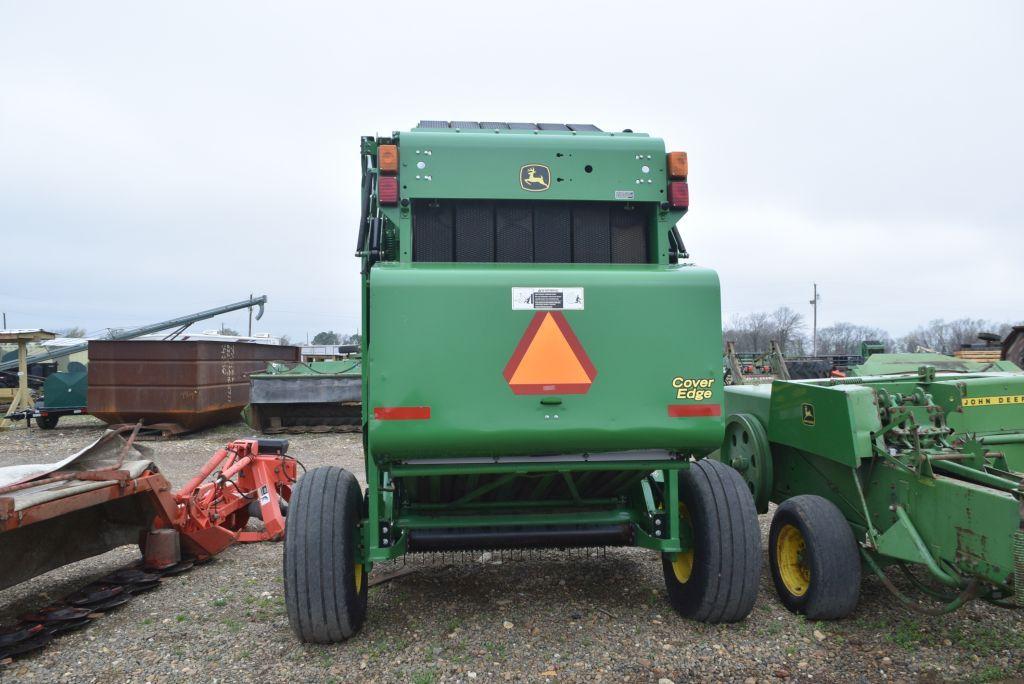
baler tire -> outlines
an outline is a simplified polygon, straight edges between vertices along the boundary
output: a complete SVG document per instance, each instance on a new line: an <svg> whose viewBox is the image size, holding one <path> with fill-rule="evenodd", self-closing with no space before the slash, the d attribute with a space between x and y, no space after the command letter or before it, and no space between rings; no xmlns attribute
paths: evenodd
<svg viewBox="0 0 1024 684"><path fill-rule="evenodd" d="M768 551L773 582L783 605L792 612L803 615L812 620L831 620L846 617L856 608L860 592L861 574L861 561L856 541L850 525L836 505L824 498L816 495L800 495L786 500L778 508L771 523ZM809 575L804 593L796 593L788 588L780 570L780 537L787 526L796 528L804 545L803 562Z"/></svg>
<svg viewBox="0 0 1024 684"><path fill-rule="evenodd" d="M737 471L717 461L702 459L691 464L690 468L679 473L680 501L692 521L694 545L691 569L686 581L680 581L667 554L663 555L663 572L670 602L674 609L685 617L708 623L738 622L747 617L753 608L758 592L762 560L759 523L752 496L746 484Z"/></svg>
<svg viewBox="0 0 1024 684"><path fill-rule="evenodd" d="M283 563L286 607L291 628L302 641L316 643L332 643L350 638L361 628L367 613L367 579L363 566L356 564L362 503L362 494L355 477L349 472L338 467L328 466L313 469L300 478L290 499L290 511L286 528Z"/></svg>

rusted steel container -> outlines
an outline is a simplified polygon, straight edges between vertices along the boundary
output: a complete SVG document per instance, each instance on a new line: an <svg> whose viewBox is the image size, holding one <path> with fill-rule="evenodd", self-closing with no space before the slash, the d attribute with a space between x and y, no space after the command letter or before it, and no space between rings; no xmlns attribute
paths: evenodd
<svg viewBox="0 0 1024 684"><path fill-rule="evenodd" d="M299 347L242 343L225 343L209 341L89 341L88 400L89 413L108 423L129 423L143 420L146 425L163 424L177 425L183 430L188 431L236 420L249 400L250 392L249 374L264 371L269 361L298 362L300 351Z"/></svg>

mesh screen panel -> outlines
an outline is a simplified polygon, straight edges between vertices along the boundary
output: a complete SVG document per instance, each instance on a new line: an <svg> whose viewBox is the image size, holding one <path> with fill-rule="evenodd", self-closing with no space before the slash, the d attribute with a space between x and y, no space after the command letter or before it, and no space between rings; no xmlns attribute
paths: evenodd
<svg viewBox="0 0 1024 684"><path fill-rule="evenodd" d="M648 262L647 231L646 227L647 221L646 213L634 207L630 208L621 205L611 206L610 213L611 258L613 263L628 263L639 264Z"/></svg>
<svg viewBox="0 0 1024 684"><path fill-rule="evenodd" d="M423 202L416 207L413 223L413 260L420 262L452 262L454 255L453 248L454 232L452 204L448 202Z"/></svg>
<svg viewBox="0 0 1024 684"><path fill-rule="evenodd" d="M589 263L650 263L649 237L652 209L644 206L628 206L621 203L594 202L451 200L438 201L414 200L412 206L413 260L418 262Z"/></svg>
<svg viewBox="0 0 1024 684"><path fill-rule="evenodd" d="M531 205L523 202L503 202L496 205L495 212L497 241L496 246L496 261L512 263L529 263L534 261L533 218L533 210Z"/></svg>
<svg viewBox="0 0 1024 684"><path fill-rule="evenodd" d="M572 239L573 261L579 263L611 263L611 251L609 227L609 207L605 204L589 204L575 207L572 216Z"/></svg>
<svg viewBox="0 0 1024 684"><path fill-rule="evenodd" d="M534 210L534 261L544 263L572 263L572 256L570 230L571 220L570 208L568 204L553 202L535 203Z"/></svg>
<svg viewBox="0 0 1024 684"><path fill-rule="evenodd" d="M455 260L459 262L495 262L494 202L482 201L460 201L455 203Z"/></svg>

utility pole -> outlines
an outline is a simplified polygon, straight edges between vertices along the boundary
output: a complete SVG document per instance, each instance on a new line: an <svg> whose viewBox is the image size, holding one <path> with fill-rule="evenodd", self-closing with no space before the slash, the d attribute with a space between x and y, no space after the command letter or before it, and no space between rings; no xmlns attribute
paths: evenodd
<svg viewBox="0 0 1024 684"><path fill-rule="evenodd" d="M821 299L817 289L817 284L813 283L813 298L809 303L811 304L813 313L812 336L812 356L817 356L818 352L817 335L817 319L818 303Z"/></svg>
<svg viewBox="0 0 1024 684"><path fill-rule="evenodd" d="M6 321L6 314L4 311L2 315L3 321L3 325L2 329L6 330L7 326Z"/></svg>
<svg viewBox="0 0 1024 684"><path fill-rule="evenodd" d="M248 335L251 339L252 335L252 306L251 304L253 296L251 292L249 297L250 303L248 310L249 319L248 326Z"/></svg>

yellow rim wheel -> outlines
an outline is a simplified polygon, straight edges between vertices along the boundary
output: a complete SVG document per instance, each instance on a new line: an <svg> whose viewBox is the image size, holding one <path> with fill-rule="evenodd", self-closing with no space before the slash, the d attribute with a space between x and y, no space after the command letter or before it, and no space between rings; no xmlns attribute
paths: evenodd
<svg viewBox="0 0 1024 684"><path fill-rule="evenodd" d="M787 523L780 530L776 540L775 551L778 570L782 581L787 590L794 596L803 596L807 592L810 581L810 570L805 560L806 543L798 528Z"/></svg>
<svg viewBox="0 0 1024 684"><path fill-rule="evenodd" d="M355 590L358 595L361 591L363 580L363 565L359 563L354 564L355 586Z"/></svg>
<svg viewBox="0 0 1024 684"><path fill-rule="evenodd" d="M693 548L688 551L676 554L676 558L672 563L673 572L678 582L685 583L689 580L692 573L694 558ZM679 502L681 524L690 524L688 510L684 504Z"/></svg>
<svg viewBox="0 0 1024 684"><path fill-rule="evenodd" d="M686 552L677 554L676 559L673 561L672 566L676 579L681 583L686 583L689 579L692 572L694 556L692 550Z"/></svg>

